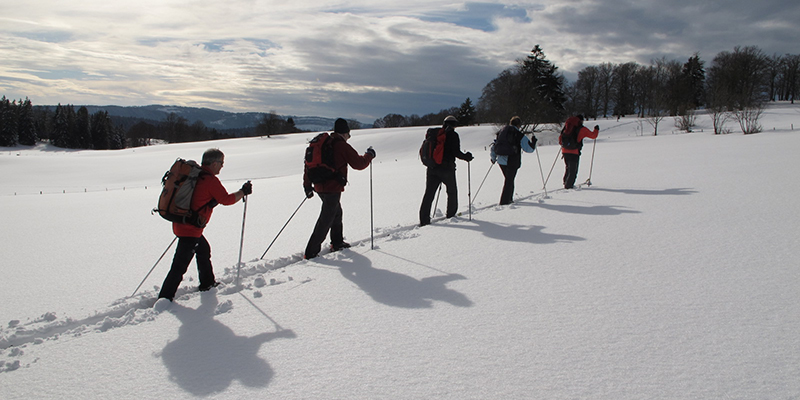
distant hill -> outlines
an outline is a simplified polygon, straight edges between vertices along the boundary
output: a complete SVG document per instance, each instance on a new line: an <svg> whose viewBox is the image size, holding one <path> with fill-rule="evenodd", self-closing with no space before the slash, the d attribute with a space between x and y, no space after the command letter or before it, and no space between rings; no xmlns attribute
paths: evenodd
<svg viewBox="0 0 800 400"><path fill-rule="evenodd" d="M111 105L103 106L85 105L91 115L98 111L106 111L111 116L130 118L152 121L163 121L170 113L174 113L184 118L191 124L200 120L207 128L214 128L220 131L239 130L254 128L265 114L256 112L236 113L204 108L159 105L137 106L119 106ZM317 131L332 130L335 118L308 116L282 116L285 119L292 118L298 128L307 131ZM42 106L48 108L55 109L55 106ZM76 110L82 105L75 105Z"/></svg>

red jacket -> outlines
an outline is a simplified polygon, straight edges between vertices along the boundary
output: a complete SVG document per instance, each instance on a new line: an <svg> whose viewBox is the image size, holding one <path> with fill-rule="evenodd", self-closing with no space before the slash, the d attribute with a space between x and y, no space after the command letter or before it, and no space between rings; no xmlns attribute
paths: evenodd
<svg viewBox="0 0 800 400"><path fill-rule="evenodd" d="M589 129L584 126L582 126L578 134L578 141L581 142L584 138L596 139L599 134L599 129L596 129L593 131ZM565 123L566 126L565 129L569 130L573 129L568 125L581 123L577 117L569 117ZM563 155L564 154L573 154L580 155L580 149L567 149L562 147L561 151ZM561 136L559 136L559 144L561 144Z"/></svg>
<svg viewBox="0 0 800 400"><path fill-rule="evenodd" d="M203 166L203 172L200 176L193 195L191 203L191 208L196 211L208 222L211 217L215 203L226 205L231 205L237 203L236 195L228 192L222 185L218 178L210 172L208 168ZM173 231L176 236L181 237L202 237L203 229L192 225L173 222Z"/></svg>
<svg viewBox="0 0 800 400"><path fill-rule="evenodd" d="M331 133L333 152L334 169L347 179L348 165L357 170L362 170L368 167L373 157L369 154L359 155L357 151L351 146L346 141L342 135L338 133ZM329 180L322 183L313 184L314 190L319 193L335 193L344 191L344 186L338 180ZM305 187L311 187L312 184L304 171L303 182Z"/></svg>

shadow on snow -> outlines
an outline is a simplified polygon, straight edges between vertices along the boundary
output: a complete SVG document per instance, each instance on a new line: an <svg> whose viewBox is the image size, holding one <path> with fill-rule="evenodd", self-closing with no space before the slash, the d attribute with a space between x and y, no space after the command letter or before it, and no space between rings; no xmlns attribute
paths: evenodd
<svg viewBox="0 0 800 400"><path fill-rule="evenodd" d="M335 258L321 258L313 260L320 264L338 268L341 274L356 285L378 303L401 308L432 308L434 301L442 301L458 307L470 307L473 303L463 294L446 287L447 282L466 279L463 275L455 274L447 274L418 279L392 271L374 268L368 258L354 251L341 251L341 255ZM413 261L402 258L401 259L417 265L424 265ZM425 266L433 270L443 272L431 267ZM392 255L381 251L382 254Z"/></svg>
<svg viewBox="0 0 800 400"><path fill-rule="evenodd" d="M278 330L274 332L267 332L251 337L238 336L229 327L214 319L218 301L215 293L202 293L201 304L196 310L175 303L169 311L182 322L177 339L168 343L160 354L163 362L169 371L170 378L184 390L196 396L206 396L226 390L235 379L249 387L266 387L275 374L269 364L258 356L261 345L276 338L293 338L297 336L290 330Z"/></svg>

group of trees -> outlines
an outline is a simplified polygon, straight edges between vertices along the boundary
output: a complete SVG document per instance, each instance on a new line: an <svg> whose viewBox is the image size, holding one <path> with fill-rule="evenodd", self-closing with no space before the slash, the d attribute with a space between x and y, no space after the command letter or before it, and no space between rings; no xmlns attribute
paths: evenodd
<svg viewBox="0 0 800 400"><path fill-rule="evenodd" d="M296 127L293 118L290 117L285 119L278 115L274 111L270 111L263 116L255 128L255 134L259 136L266 136L268 137L272 135L278 134L295 133L302 131Z"/></svg>
<svg viewBox="0 0 800 400"><path fill-rule="evenodd" d="M16 100L10 101L4 96L0 100L0 146L13 146L18 143L26 145L33 145L38 141L38 137L33 112L33 107L29 99L21 100L18 103Z"/></svg>
<svg viewBox="0 0 800 400"><path fill-rule="evenodd" d="M605 63L585 67L579 71L577 81L567 82L556 66L547 60L542 49L537 45L528 57L517 61L514 66L503 71L484 87L478 106L478 117L481 121L504 124L510 116L517 115L534 129L540 124L561 123L567 115L582 114L588 118L635 115L646 119L654 127L654 134L658 134L658 125L665 117L674 117L679 129L690 130L694 123L696 109L706 108L713 117L715 133L724 133L723 123L728 119L735 119L746 134L761 131L757 121L766 102L777 100L794 101L799 89L800 55L767 56L757 46L737 47L732 51L719 53L708 68L697 53L684 62L662 58L651 61L650 65L643 65L633 62L619 64Z"/></svg>
<svg viewBox="0 0 800 400"><path fill-rule="evenodd" d="M86 107L79 108L77 113L72 105L63 106L59 104L54 110L34 108L30 100L10 101L4 97L0 101L0 146L34 145L41 139L49 139L53 145L64 148L103 149L120 149L126 146L124 133L113 125L110 118L106 112L100 111L90 115Z"/></svg>
<svg viewBox="0 0 800 400"><path fill-rule="evenodd" d="M556 66L547 60L543 49L537 44L525 59L517 60L516 65L502 72L484 87L477 109L480 121L502 124L507 123L512 116L519 116L526 125L534 129L541 124L562 122L567 114L566 108L565 79Z"/></svg>
<svg viewBox="0 0 800 400"><path fill-rule="evenodd" d="M734 118L746 134L760 131L757 121L765 102L777 100L787 100L793 102L799 90L800 55L767 56L757 46L735 47L732 52L725 51L718 54L707 69L697 53L683 63L663 58L654 60L647 66L631 62L622 64L605 63L586 67L579 72L577 81L566 86L567 99L566 108L572 113L581 113L590 118L631 115L635 114L650 121L657 135L659 121L668 116L676 117L677 125L682 129L690 129L693 122L695 110L705 107L712 116L716 134L725 132L723 125L726 119Z"/></svg>
<svg viewBox="0 0 800 400"><path fill-rule="evenodd" d="M476 121L477 113L476 108L469 97L459 106L441 110L437 113L431 113L421 116L414 114L409 116L405 116L398 114L389 114L374 121L373 128L403 127L408 126L422 126L437 125L442 123L445 117L452 115L458 119L461 125L473 125Z"/></svg>

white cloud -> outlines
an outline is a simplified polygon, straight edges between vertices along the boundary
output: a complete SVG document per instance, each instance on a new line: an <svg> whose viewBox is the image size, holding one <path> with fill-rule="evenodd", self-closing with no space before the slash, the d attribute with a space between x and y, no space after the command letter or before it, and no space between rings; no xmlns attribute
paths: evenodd
<svg viewBox="0 0 800 400"><path fill-rule="evenodd" d="M467 97L477 100L484 85L539 43L564 73L576 73L582 66L604 62L648 62L652 57L687 58L697 51L707 59L736 45L759 45L767 54L796 52L794 41L800 30L791 18L798 15L798 6L766 2L755 15L739 12L753 6L744 2L705 3L604 1L480 2L459 3L422 1L394 2L343 1L322 3L307 1L279 2L250 1L215 1L73 2L51 1L19 2L4 6L4 16L0 20L0 93L10 98L31 97L35 104L74 103L137 105L156 103L210 106L233 111L273 110L284 114L337 116L362 115L373 119L391 112L422 114L457 105Z"/></svg>

